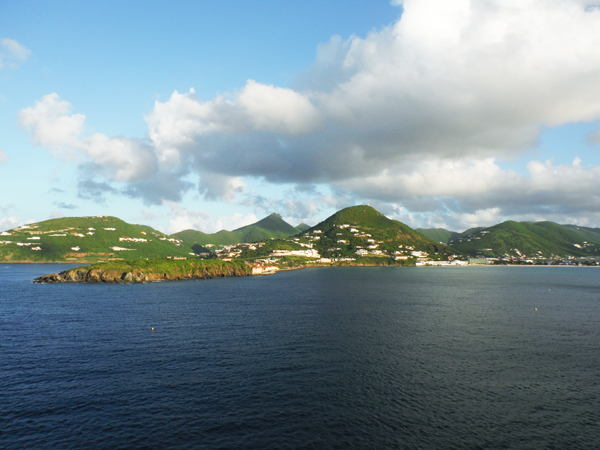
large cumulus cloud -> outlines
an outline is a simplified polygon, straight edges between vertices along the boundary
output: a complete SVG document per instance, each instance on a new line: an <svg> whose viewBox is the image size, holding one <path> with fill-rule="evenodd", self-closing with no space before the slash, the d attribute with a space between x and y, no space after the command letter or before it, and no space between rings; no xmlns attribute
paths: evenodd
<svg viewBox="0 0 600 450"><path fill-rule="evenodd" d="M157 104L148 117L150 137L164 162L192 164L195 168L231 176L258 175L276 182L335 182L352 178L415 170L426 160L431 164L445 164L450 171L455 165L439 161L478 160L480 165L490 158L504 158L526 150L534 144L541 126L551 126L580 121L592 121L600 118L600 90L596 89L600 71L600 11L579 1L480 1L406 0L401 20L364 38L354 37L345 42L336 37L321 46L315 64L299 82L299 92L262 85L250 79L238 94L203 102L189 94L174 93L170 100Z"/></svg>
<svg viewBox="0 0 600 450"><path fill-rule="evenodd" d="M131 195L143 196L152 191L142 183L155 177L180 180L192 173L200 176L199 190L208 198L232 200L245 189L242 177L260 177L275 183L326 183L359 196L402 204L414 211L434 211L444 203L472 215L486 207L509 213L525 203L556 211L592 204L600 208L600 198L582 198L589 188L598 192L600 168L580 165L554 166L551 162L531 161L525 175L500 168L498 161L524 153L534 145L542 127L600 119L600 45L600 8L581 0L404 0L402 17L391 25L362 37L354 36L346 40L336 36L319 46L316 60L292 88L271 86L250 79L236 92L203 101L193 93L173 93L166 102L157 102L147 116L148 134L146 143L98 135L80 138L83 117L74 113L56 97L45 98L37 105L22 112L21 123L31 130L36 142L59 147L64 144L77 149L113 179L137 184ZM589 135L591 144L599 143L598 132ZM45 114L50 123L35 117Z"/></svg>

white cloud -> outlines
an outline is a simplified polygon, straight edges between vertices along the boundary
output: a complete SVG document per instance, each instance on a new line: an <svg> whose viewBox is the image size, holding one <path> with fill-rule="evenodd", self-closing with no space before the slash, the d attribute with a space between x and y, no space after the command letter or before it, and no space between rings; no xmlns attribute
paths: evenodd
<svg viewBox="0 0 600 450"><path fill-rule="evenodd" d="M243 193L246 189L246 184L242 181L240 177L233 177L220 175L215 173L206 172L201 174L201 179L199 189L206 199L211 200L220 200L232 204L236 199L237 194Z"/></svg>
<svg viewBox="0 0 600 450"><path fill-rule="evenodd" d="M527 175L519 174L511 170L504 170L492 159L481 161L427 161L415 166L412 171L405 173L385 173L376 177L358 178L343 184L345 189L363 198L378 199L388 203L399 202L412 212L445 217L439 221L446 221L456 227L469 228L479 220L481 224L489 224L498 219L510 217L520 217L524 220L540 220L544 218L564 222L577 216L586 217L600 217L596 212L600 210L600 166L583 166L579 158L575 158L570 165L555 164L551 161L531 161L527 166ZM420 221L428 219L421 215Z"/></svg>
<svg viewBox="0 0 600 450"><path fill-rule="evenodd" d="M23 62L31 55L31 51L19 43L15 40L7 38L3 38L1 42L2 47L3 47L16 59Z"/></svg>
<svg viewBox="0 0 600 450"><path fill-rule="evenodd" d="M146 210L142 210L141 213L144 219L149 220L154 220L158 218L158 216Z"/></svg>
<svg viewBox="0 0 600 450"><path fill-rule="evenodd" d="M68 101L62 100L55 92L45 96L31 107L22 109L19 114L19 123L32 137L34 144L48 147L58 150L54 155L69 158L73 156L86 157L92 160L100 172L117 181L134 181L151 175L155 169L155 159L153 153L138 140L129 139L120 137L109 137L99 133L83 138L85 116L81 114L71 114L72 106Z"/></svg>
<svg viewBox="0 0 600 450"><path fill-rule="evenodd" d="M239 105L246 115L253 130L268 131L294 136L298 136L317 131L319 117L316 109L307 97L290 89L261 84L253 80L248 80L247 84L236 98Z"/></svg>
<svg viewBox="0 0 600 450"><path fill-rule="evenodd" d="M322 198L321 194L317 191L304 193L293 192L289 191L282 192L282 195L268 198L255 193L248 194L240 203L244 206L252 209L261 215L268 215L274 212L281 214L286 222L295 225L302 222L311 223L315 223L319 221L318 217L321 210L320 205L327 204Z"/></svg>
<svg viewBox="0 0 600 450"><path fill-rule="evenodd" d="M3 153L1 149L0 151L0 163L5 162L7 159L7 157L4 152Z"/></svg>
<svg viewBox="0 0 600 450"><path fill-rule="evenodd" d="M259 219L253 214L244 215L236 213L231 216L222 216L214 221L208 212L199 210L189 210L174 202L166 202L170 209L168 214L171 218L169 222L167 233L171 234L188 229L193 229L207 233L213 233L224 229L229 231L254 223Z"/></svg>
<svg viewBox="0 0 600 450"><path fill-rule="evenodd" d="M210 220L210 213L199 210L193 210L191 211L186 209L175 202L164 202L170 209L168 215L170 219L168 228L166 232L170 234L189 229L195 229L203 232Z"/></svg>
<svg viewBox="0 0 600 450"><path fill-rule="evenodd" d="M239 213L235 213L231 216L223 216L219 217L212 227L213 230L218 231L223 229L231 231L244 226L249 225L258 221L257 216L251 213L244 215Z"/></svg>
<svg viewBox="0 0 600 450"><path fill-rule="evenodd" d="M179 94L176 90L167 102L163 103L157 101L153 110L146 118L149 129L149 136L153 143L159 162L169 168L181 162L183 154L190 152L199 157L205 156L214 157L209 150L203 154L198 154L197 139L203 136L219 133L226 135L237 134L252 131L261 131L296 136L300 136L314 131L319 127L318 114L308 97L287 88L281 88L258 83L249 79L246 85L240 92L228 98L220 96L209 102L203 102L196 98L192 89L189 94Z"/></svg>
<svg viewBox="0 0 600 450"><path fill-rule="evenodd" d="M15 228L25 223L22 219L13 215L9 216L12 211L16 209L16 205L13 203L4 206L0 205L0 214L4 217L0 217L0 231L4 231L10 229Z"/></svg>
<svg viewBox="0 0 600 450"><path fill-rule="evenodd" d="M83 132L84 126L85 116L81 114L70 114L72 107L70 103L61 99L56 93L45 95L41 100L35 102L34 106L22 109L19 114L20 123L21 127L27 130L32 136L34 144L44 146L52 147L58 149L62 149L66 147L76 147L78 144L78 137Z"/></svg>
<svg viewBox="0 0 600 450"><path fill-rule="evenodd" d="M15 228L26 222L24 222L19 218L15 216L7 216L9 217L4 217L0 218L0 231L3 231Z"/></svg>
<svg viewBox="0 0 600 450"><path fill-rule="evenodd" d="M485 227L494 225L502 221L503 217L500 208L494 207L495 208L479 209L472 213L458 213L453 215L453 222L457 222L462 224L461 231L475 227Z"/></svg>
<svg viewBox="0 0 600 450"><path fill-rule="evenodd" d="M80 141L78 147L98 165L108 170L112 177L117 181L132 181L147 177L153 173L155 169L155 160L152 153L139 141L131 139L116 137L108 137L99 133L95 134Z"/></svg>
<svg viewBox="0 0 600 450"><path fill-rule="evenodd" d="M412 166L412 170L405 170L401 172L386 170L372 177L356 178L339 184L346 189L360 193L367 197L371 196L375 198L397 198L403 195L415 195L436 197L445 195L450 196L459 196L475 193L479 195L502 189L506 184L515 182L517 177L516 173L503 171L495 162L494 157L483 160L451 159L439 159L427 160Z"/></svg>
<svg viewBox="0 0 600 450"><path fill-rule="evenodd" d="M24 46L18 43L16 40L8 38L3 38L0 42L1 49L0 50L0 69L6 66L10 68L16 68L18 62L25 62L32 52Z"/></svg>

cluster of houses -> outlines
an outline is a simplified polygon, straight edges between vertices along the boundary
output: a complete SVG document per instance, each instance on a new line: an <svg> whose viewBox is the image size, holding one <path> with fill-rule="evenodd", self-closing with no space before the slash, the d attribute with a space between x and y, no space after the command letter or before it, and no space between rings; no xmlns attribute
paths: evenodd
<svg viewBox="0 0 600 450"><path fill-rule="evenodd" d="M422 261L418 261L414 264L418 267L429 266L463 266L468 265L471 263L468 261L459 260L455 259L456 260L440 261L434 261L430 260Z"/></svg>
<svg viewBox="0 0 600 450"><path fill-rule="evenodd" d="M307 249L305 250L275 250L271 252L271 256L298 256L312 258L320 258L321 256L316 249Z"/></svg>
<svg viewBox="0 0 600 450"><path fill-rule="evenodd" d="M122 241L133 242L148 242L148 240L144 238L125 237L119 237L119 241L124 242Z"/></svg>
<svg viewBox="0 0 600 450"><path fill-rule="evenodd" d="M239 257L242 253L244 248L247 248L249 250L255 250L259 247L263 246L265 242L261 242L257 243L243 243L231 245L226 245L214 251L217 257L225 261L230 261L234 258ZM214 247L214 244L206 244L205 247L209 248Z"/></svg>
<svg viewBox="0 0 600 450"><path fill-rule="evenodd" d="M462 243L463 242L470 242L476 240L480 240L481 238L482 237L475 235L477 234L472 234L458 238L458 242ZM487 230L482 230L484 231L480 231L477 233L483 235L491 233ZM451 244L456 242L455 240L451 240L449 243Z"/></svg>
<svg viewBox="0 0 600 450"><path fill-rule="evenodd" d="M348 224L333 225L339 230L334 235L335 243L341 245L338 247L332 247L327 249L328 253L342 252L342 246L346 246L351 243L349 237L359 238L364 244L354 246L354 254L360 257L369 256L388 256L388 251L379 247L384 242L375 240L371 234L360 230L360 226ZM390 256L395 260L405 260L411 258L415 258L419 260L428 259L429 253L416 250L411 246L407 246L399 245L399 249L393 252ZM316 241L320 239L323 231L319 229L304 233L302 239L310 241L310 243L302 243L299 237L293 238L292 241L302 246L307 246L312 248L312 242ZM336 258L321 258L316 260L316 262L351 261L357 258L339 256ZM277 255L285 255L284 251L277 251ZM294 254L289 250L287 254ZM352 235L348 237L348 232ZM318 258L315 253L314 257Z"/></svg>
<svg viewBox="0 0 600 450"><path fill-rule="evenodd" d="M509 250L512 254L505 252L499 257L486 257L482 256L469 258L469 264L474 265L501 264L536 264L559 265L559 264L568 265L591 264L598 265L597 256L583 257L572 256L561 257L552 253L549 257L544 256L543 252L539 250L528 256L516 247ZM480 249L480 252L492 252L491 248ZM578 248L585 248L582 244L572 244ZM593 247L594 244L583 243Z"/></svg>
<svg viewBox="0 0 600 450"><path fill-rule="evenodd" d="M272 274L276 273L280 268L276 265L272 264L271 260L256 260L252 267L252 275L265 275Z"/></svg>
<svg viewBox="0 0 600 450"><path fill-rule="evenodd" d="M176 246L180 246L182 242L182 240L175 238L171 238L164 236L163 237L159 237L159 240L164 241L170 242L176 245Z"/></svg>
<svg viewBox="0 0 600 450"><path fill-rule="evenodd" d="M24 225L12 230L14 232L6 231L1 232L0 236L19 236L14 234L22 231L31 235L24 240L29 241L41 241L42 236L55 237L65 237L69 235L79 238L84 238L88 236L92 236L96 233L96 229L92 227L83 230L75 227L68 227L64 229L56 230L46 230L44 231L36 230L40 225ZM42 251L41 242L22 242L14 240L0 240L0 245L8 245L13 244L19 247L27 247L34 251ZM148 238L140 238L134 237L122 236L118 238L120 242L128 242L143 243L148 242ZM177 246L181 246L182 240L176 239L152 232L159 240L172 242ZM130 251L135 249L114 246L109 248L114 251ZM102 227L106 231L118 231L113 227ZM69 249L77 252L82 249L78 246L74 246ZM148 235L145 231L140 231L141 234Z"/></svg>

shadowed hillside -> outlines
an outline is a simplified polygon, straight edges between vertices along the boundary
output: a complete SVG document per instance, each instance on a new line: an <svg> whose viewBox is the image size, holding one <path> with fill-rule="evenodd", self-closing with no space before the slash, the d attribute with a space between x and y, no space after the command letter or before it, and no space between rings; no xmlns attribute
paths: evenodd
<svg viewBox="0 0 600 450"><path fill-rule="evenodd" d="M172 236L182 240L187 245L199 244L204 245L210 244L217 245L230 245L245 242L254 242L261 241L273 238L285 238L297 234L302 231L284 221L279 214L274 213L253 224L242 227L232 231L222 230L216 233L208 234L195 230L186 230L173 234Z"/></svg>

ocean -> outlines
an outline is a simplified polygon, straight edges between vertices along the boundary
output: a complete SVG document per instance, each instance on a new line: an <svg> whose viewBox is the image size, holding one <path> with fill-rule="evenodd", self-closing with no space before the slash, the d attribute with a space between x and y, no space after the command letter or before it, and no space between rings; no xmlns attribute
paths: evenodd
<svg viewBox="0 0 600 450"><path fill-rule="evenodd" d="M41 285L31 283L34 277L64 269L64 265L18 265L0 264L0 449L595 449L600 448L600 271L596 268L562 267L316 268L285 272L270 276L126 285L79 284Z"/></svg>

